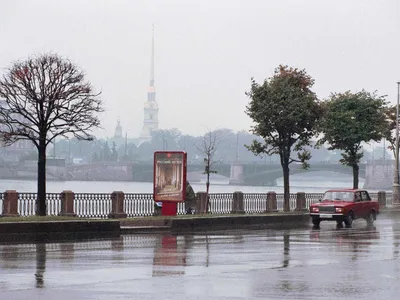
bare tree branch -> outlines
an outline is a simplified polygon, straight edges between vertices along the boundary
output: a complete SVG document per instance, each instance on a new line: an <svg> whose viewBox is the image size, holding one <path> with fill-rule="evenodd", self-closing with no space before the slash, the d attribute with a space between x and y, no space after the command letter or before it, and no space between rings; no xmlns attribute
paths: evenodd
<svg viewBox="0 0 400 300"><path fill-rule="evenodd" d="M44 55L21 62L17 62L9 69L0 82L0 98L3 102L0 112L0 122L1 126L0 133L0 138L8 145L20 139L30 139L36 146L41 134L45 136L47 145L57 137L71 134L80 139L91 139L90 130L101 125L97 114L103 111L98 93L94 93L90 84L83 81L84 75L76 66L56 55Z"/></svg>
<svg viewBox="0 0 400 300"><path fill-rule="evenodd" d="M200 145L195 145L196 149L204 155L204 160L205 168L204 173L207 176L206 183L207 203L206 208L208 213L210 203L208 195L209 193L210 178L210 174L218 172L212 169L213 165L218 161L215 160L215 156L219 145L222 139L222 134L218 131L208 131L201 139Z"/></svg>

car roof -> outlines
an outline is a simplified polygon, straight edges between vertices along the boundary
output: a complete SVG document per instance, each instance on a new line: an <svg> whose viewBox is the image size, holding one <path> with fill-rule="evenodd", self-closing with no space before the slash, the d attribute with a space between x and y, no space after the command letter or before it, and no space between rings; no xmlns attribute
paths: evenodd
<svg viewBox="0 0 400 300"><path fill-rule="evenodd" d="M327 192L351 192L366 191L365 189L331 189L329 190L325 191Z"/></svg>

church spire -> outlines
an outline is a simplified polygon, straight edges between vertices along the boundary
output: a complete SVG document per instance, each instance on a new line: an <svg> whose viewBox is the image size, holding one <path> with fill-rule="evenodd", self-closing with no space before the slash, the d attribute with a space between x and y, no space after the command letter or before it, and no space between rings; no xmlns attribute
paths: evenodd
<svg viewBox="0 0 400 300"><path fill-rule="evenodd" d="M150 87L154 87L154 24L152 24L152 41L151 56L151 60L150 77Z"/></svg>
<svg viewBox="0 0 400 300"><path fill-rule="evenodd" d="M152 34L151 57L150 78L150 82L147 95L147 100L144 106L144 115L143 126L140 138L141 141L146 141L151 140L151 132L157 130L158 130L158 112L159 108L155 98L156 98L156 94L154 84L154 23L152 29Z"/></svg>

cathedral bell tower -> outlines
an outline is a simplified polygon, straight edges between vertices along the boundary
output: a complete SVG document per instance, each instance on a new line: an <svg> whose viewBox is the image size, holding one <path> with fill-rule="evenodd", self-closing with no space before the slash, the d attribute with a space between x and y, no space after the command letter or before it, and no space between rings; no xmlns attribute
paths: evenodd
<svg viewBox="0 0 400 300"><path fill-rule="evenodd" d="M150 82L147 95L147 100L144 105L144 117L142 130L139 138L141 142L147 141L151 140L151 132L158 129L158 112L159 108L155 98L156 95L154 83L154 26L153 24L152 35L152 46L151 59L150 78Z"/></svg>

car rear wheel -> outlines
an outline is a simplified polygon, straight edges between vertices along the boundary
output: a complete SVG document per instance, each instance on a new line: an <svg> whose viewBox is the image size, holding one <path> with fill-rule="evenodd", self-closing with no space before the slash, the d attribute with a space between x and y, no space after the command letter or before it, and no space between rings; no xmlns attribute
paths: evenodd
<svg viewBox="0 0 400 300"><path fill-rule="evenodd" d="M367 224L370 225L372 225L374 223L375 219L375 213L376 212L372 211L368 214L366 221L367 219Z"/></svg>
<svg viewBox="0 0 400 300"><path fill-rule="evenodd" d="M337 220L336 223L337 223L337 227L338 227L342 228L343 226L343 221L341 220Z"/></svg>
<svg viewBox="0 0 400 300"><path fill-rule="evenodd" d="M351 227L353 222L353 215L351 211L344 219L344 224L345 222L346 227Z"/></svg>

